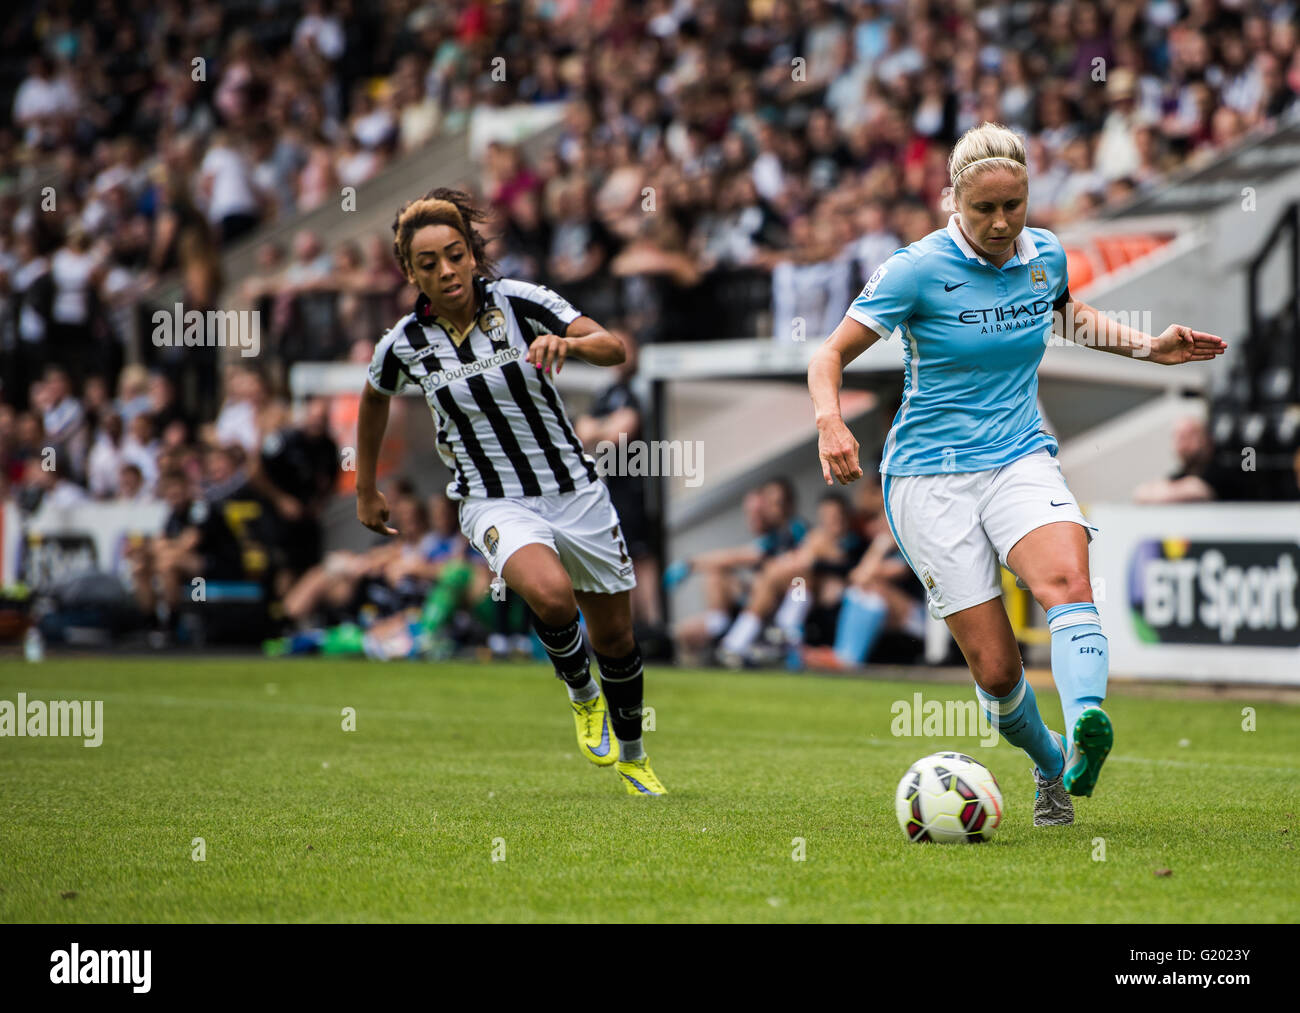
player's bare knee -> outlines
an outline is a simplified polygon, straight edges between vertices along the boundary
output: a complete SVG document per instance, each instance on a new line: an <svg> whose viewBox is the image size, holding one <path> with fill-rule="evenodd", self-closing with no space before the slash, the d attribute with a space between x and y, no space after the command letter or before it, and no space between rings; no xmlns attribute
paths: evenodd
<svg viewBox="0 0 1300 1013"><path fill-rule="evenodd" d="M1006 697L1014 691L1022 678L1022 669L1018 664L1013 668L1004 664L985 671L977 680L986 693L998 697Z"/></svg>
<svg viewBox="0 0 1300 1013"><path fill-rule="evenodd" d="M572 620L578 609L571 585L567 583L552 582L531 588L523 595L529 606L542 622L550 626L563 626Z"/></svg>
<svg viewBox="0 0 1300 1013"><path fill-rule="evenodd" d="M1086 573L1076 570L1063 570L1055 572L1036 582L1032 588L1033 595L1045 609L1060 604L1092 601L1091 581Z"/></svg>
<svg viewBox="0 0 1300 1013"><path fill-rule="evenodd" d="M630 624L620 624L614 628L607 628L597 631L588 624L588 633L593 647L598 653L611 657L620 658L630 654L635 646L635 641Z"/></svg>
<svg viewBox="0 0 1300 1013"><path fill-rule="evenodd" d="M1012 692L1018 684L1022 673L1022 668L1019 657L1007 657L1006 652L995 648L975 648L967 651L967 663L978 685L986 692L996 696L1004 696Z"/></svg>

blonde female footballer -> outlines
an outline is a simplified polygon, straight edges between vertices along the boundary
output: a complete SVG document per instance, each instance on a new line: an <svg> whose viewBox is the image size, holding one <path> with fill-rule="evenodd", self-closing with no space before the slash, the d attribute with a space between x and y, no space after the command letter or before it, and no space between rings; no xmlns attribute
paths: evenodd
<svg viewBox="0 0 1300 1013"><path fill-rule="evenodd" d="M987 122L961 136L948 161L955 209L946 226L895 253L874 273L809 366L808 383L815 410L823 477L846 484L862 476L857 443L840 416L838 393L845 366L879 339L901 331L904 355L903 399L886 441L881 463L887 520L906 559L926 588L932 614L946 621L974 676L978 699L1008 742L1025 750L1035 765L1034 826L1071 824L1075 816L1071 796L1091 796L1114 739L1111 721L1102 708L1108 677L1108 646L1091 593L1087 545L1095 532L1062 478L1055 441L1037 409L1037 369L1051 333L1092 335L1095 349L1167 365L1212 360L1226 349L1222 338L1174 324L1156 337L1114 322L1070 296L1063 246L1050 231L1025 226L1029 193L1025 147L1015 132ZM1048 613L1053 677L1062 699L1067 735L1049 732L1038 710L1000 594L1000 567L1013 571Z"/></svg>

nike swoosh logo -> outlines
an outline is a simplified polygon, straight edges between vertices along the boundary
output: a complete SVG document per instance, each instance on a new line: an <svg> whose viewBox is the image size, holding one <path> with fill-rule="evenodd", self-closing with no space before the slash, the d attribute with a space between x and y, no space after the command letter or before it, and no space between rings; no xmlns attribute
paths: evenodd
<svg viewBox="0 0 1300 1013"><path fill-rule="evenodd" d="M950 292L965 285L970 282L966 281L949 286L946 282L944 285L946 292Z"/></svg>
<svg viewBox="0 0 1300 1013"><path fill-rule="evenodd" d="M653 793L644 785L628 774L620 772L625 779L629 781L640 793L649 794Z"/></svg>
<svg viewBox="0 0 1300 1013"><path fill-rule="evenodd" d="M600 747L589 747L593 755L602 757L608 755L610 748L609 726L607 721L602 721L602 737Z"/></svg>
<svg viewBox="0 0 1300 1013"><path fill-rule="evenodd" d="M1054 501L1051 501L1050 505L1054 507L1059 507L1069 505L1069 501L1058 503Z"/></svg>
<svg viewBox="0 0 1300 1013"><path fill-rule="evenodd" d="M1105 636L1100 633L1089 633L1072 637L1071 643L1080 639L1085 638L1091 636Z"/></svg>

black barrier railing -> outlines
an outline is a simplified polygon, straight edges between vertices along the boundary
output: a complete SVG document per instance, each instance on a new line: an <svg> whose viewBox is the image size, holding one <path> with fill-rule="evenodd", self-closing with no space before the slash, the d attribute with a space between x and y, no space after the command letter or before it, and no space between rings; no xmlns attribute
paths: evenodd
<svg viewBox="0 0 1300 1013"><path fill-rule="evenodd" d="M1295 493L1294 455L1300 444L1300 429L1295 414L1300 402L1300 201L1285 208L1247 267L1247 297L1248 331L1238 366L1222 394L1211 403L1210 422L1216 460L1225 475L1242 470L1244 452L1248 450L1255 474L1251 482L1242 484L1233 498L1293 500ZM1277 310L1265 310L1266 268L1280 252L1287 258L1288 270L1284 303ZM1269 302L1275 304L1276 292L1268 292Z"/></svg>
<svg viewBox="0 0 1300 1013"><path fill-rule="evenodd" d="M1249 345L1246 350L1250 373L1251 403L1258 404L1261 399L1262 377L1274 349L1261 338L1272 321L1266 321L1261 306L1262 275L1266 264L1285 239L1287 246L1289 267L1287 303L1276 319L1284 326L1280 330L1289 330L1292 344L1300 342L1300 202L1292 202L1281 215L1248 268L1248 308L1250 331ZM1300 371L1291 368L1290 400L1300 404ZM1300 356L1292 355L1292 364L1300 360Z"/></svg>

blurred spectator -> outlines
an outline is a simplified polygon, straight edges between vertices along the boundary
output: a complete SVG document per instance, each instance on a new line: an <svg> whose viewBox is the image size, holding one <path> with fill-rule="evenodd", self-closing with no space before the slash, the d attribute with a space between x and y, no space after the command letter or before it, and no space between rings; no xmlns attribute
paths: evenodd
<svg viewBox="0 0 1300 1013"><path fill-rule="evenodd" d="M1134 502L1146 504L1198 502L1235 498L1241 486L1241 472L1219 466L1214 459L1213 446L1206 424L1199 417L1189 416L1178 421L1174 428L1173 439L1174 451L1179 463L1177 471L1166 479L1150 480L1139 485L1134 493Z"/></svg>
<svg viewBox="0 0 1300 1013"><path fill-rule="evenodd" d="M170 511L159 536L144 539L128 548L127 556L131 569L134 592L141 610L163 631L173 626L183 591L188 594L191 578L201 577L207 580L231 580L243 577L242 551L219 506L197 496L188 477L178 470L163 473L158 482L158 494Z"/></svg>
<svg viewBox="0 0 1300 1013"><path fill-rule="evenodd" d="M303 403L300 424L286 424L264 435L258 453L251 458L250 487L270 503L276 518L276 550L284 565L282 571L286 580L300 575L320 559L322 547L321 515L338 479L339 469L338 447L328 432L328 401L323 398L312 398Z"/></svg>
<svg viewBox="0 0 1300 1013"><path fill-rule="evenodd" d="M746 521L755 538L751 542L730 548L715 549L671 564L664 574L665 585L671 590L693 572L703 576L706 610L703 615L687 618L677 625L674 636L681 650L697 656L703 653L711 659L713 650L744 607L748 595L745 578L767 561L798 547L808 528L795 514L794 490L787 478L769 480L744 496L743 507Z"/></svg>
<svg viewBox="0 0 1300 1013"><path fill-rule="evenodd" d="M218 445L239 445L248 454L255 453L263 439L278 428L284 419L285 407L279 399L272 396L270 385L264 374L257 369L243 365L230 365L226 371L226 397L210 433L211 440Z"/></svg>
<svg viewBox="0 0 1300 1013"><path fill-rule="evenodd" d="M311 568L289 589L284 598L284 611L289 620L302 625L326 625L355 615L360 606L367 604L387 614L405 605L412 588L399 586L410 565L425 560L430 545L424 540L430 529L426 508L417 497L409 493L392 493L390 497L393 525L400 534L362 553L339 551L330 552L321 563ZM385 572L398 578L397 585L385 584Z"/></svg>
<svg viewBox="0 0 1300 1013"><path fill-rule="evenodd" d="M114 413L104 417L96 433L94 442L89 454L87 466L87 483L90 493L97 499L110 499L118 496L120 479L125 465L123 454L123 425L121 417ZM140 474L138 466L135 471Z"/></svg>
<svg viewBox="0 0 1300 1013"><path fill-rule="evenodd" d="M199 192L204 198L207 219L223 245L246 234L256 227L261 217L261 204L253 182L253 171L243 151L238 148L229 134L219 130L213 136L200 166L198 184Z"/></svg>

